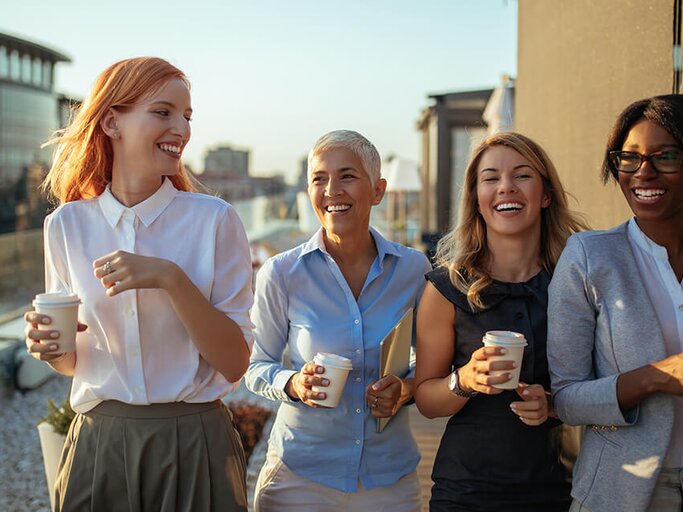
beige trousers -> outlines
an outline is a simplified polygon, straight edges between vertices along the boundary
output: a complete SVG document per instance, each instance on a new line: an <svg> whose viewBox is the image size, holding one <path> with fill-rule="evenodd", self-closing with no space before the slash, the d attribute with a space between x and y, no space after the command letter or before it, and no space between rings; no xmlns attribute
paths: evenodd
<svg viewBox="0 0 683 512"><path fill-rule="evenodd" d="M368 490L359 485L358 491L354 493L347 493L316 483L293 472L276 457L269 455L259 475L255 489L254 512L362 512L366 511L379 512L421 512L421 490L417 472L410 473L392 485Z"/></svg>

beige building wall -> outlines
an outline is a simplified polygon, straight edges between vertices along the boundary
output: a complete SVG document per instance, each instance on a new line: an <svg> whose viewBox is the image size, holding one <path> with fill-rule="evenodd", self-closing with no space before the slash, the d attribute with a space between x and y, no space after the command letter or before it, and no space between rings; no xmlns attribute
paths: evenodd
<svg viewBox="0 0 683 512"><path fill-rule="evenodd" d="M555 163L566 189L579 201L572 206L586 214L594 228L606 228L628 219L630 212L618 187L610 183L603 186L598 176L607 136L618 113L631 102L645 97L672 92L673 76L672 51L674 1L667 0L519 0L518 51L518 75L516 85L515 128L541 143Z"/></svg>

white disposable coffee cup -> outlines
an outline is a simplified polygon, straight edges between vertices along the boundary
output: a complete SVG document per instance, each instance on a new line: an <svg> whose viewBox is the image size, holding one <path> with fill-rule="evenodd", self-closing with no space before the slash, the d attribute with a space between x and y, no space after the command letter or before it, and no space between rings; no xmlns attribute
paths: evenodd
<svg viewBox="0 0 683 512"><path fill-rule="evenodd" d="M484 346L502 347L506 349L507 353L503 355L487 356L487 360L492 361L512 361L516 363L516 367L510 370L491 371L488 375L495 376L502 375L510 373L510 380L506 382L491 386L500 389L516 389L518 385L522 364L524 349L527 345L525 337L523 334L511 331L488 331L483 338Z"/></svg>
<svg viewBox="0 0 683 512"><path fill-rule="evenodd" d="M312 386L311 389L316 392L322 392L326 393L326 399L316 399L311 401L319 405L332 408L337 406L341 398L344 387L349 373L352 369L352 365L351 360L335 354L318 352L313 359L314 363L324 367L325 371L321 376L329 380L329 386Z"/></svg>
<svg viewBox="0 0 683 512"><path fill-rule="evenodd" d="M52 340L53 339L43 341L43 343L57 343L59 353L70 352L75 351L75 344L78 322L78 307L81 302L79 296L73 293L60 293L48 293L38 294L33 301L33 305L36 312L49 316L52 320L50 324L38 324L39 330L54 330L59 331L59 338Z"/></svg>

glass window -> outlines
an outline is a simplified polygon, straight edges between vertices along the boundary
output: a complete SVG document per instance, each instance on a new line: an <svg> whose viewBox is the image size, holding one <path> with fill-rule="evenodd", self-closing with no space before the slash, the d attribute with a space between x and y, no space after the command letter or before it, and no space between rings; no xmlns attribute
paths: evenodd
<svg viewBox="0 0 683 512"><path fill-rule="evenodd" d="M45 89L52 90L52 63L46 60L43 64L43 86Z"/></svg>
<svg viewBox="0 0 683 512"><path fill-rule="evenodd" d="M4 46L0 46L0 78L7 78L9 75L9 62L6 49Z"/></svg>
<svg viewBox="0 0 683 512"><path fill-rule="evenodd" d="M30 55L24 55L22 58L22 74L21 78L22 82L27 83L31 83L32 61Z"/></svg>
<svg viewBox="0 0 683 512"><path fill-rule="evenodd" d="M32 80L32 84L41 88L42 84L42 61L38 58L33 59Z"/></svg>
<svg viewBox="0 0 683 512"><path fill-rule="evenodd" d="M19 55L17 51L13 50L10 55L10 78L15 81L19 81L21 73L21 67Z"/></svg>

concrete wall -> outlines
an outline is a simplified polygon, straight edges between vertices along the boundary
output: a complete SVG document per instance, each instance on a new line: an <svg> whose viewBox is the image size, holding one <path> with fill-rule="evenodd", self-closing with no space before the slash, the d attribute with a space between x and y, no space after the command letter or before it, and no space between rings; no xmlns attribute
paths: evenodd
<svg viewBox="0 0 683 512"><path fill-rule="evenodd" d="M519 0L518 51L518 72L515 107L516 111L515 128L541 143L555 162L566 188L579 201L572 206L586 214L594 228L610 227L629 217L630 212L619 189L611 184L603 186L599 178L599 170L608 132L618 113L631 102L645 97L672 92L673 76L672 52L674 0Z"/></svg>

